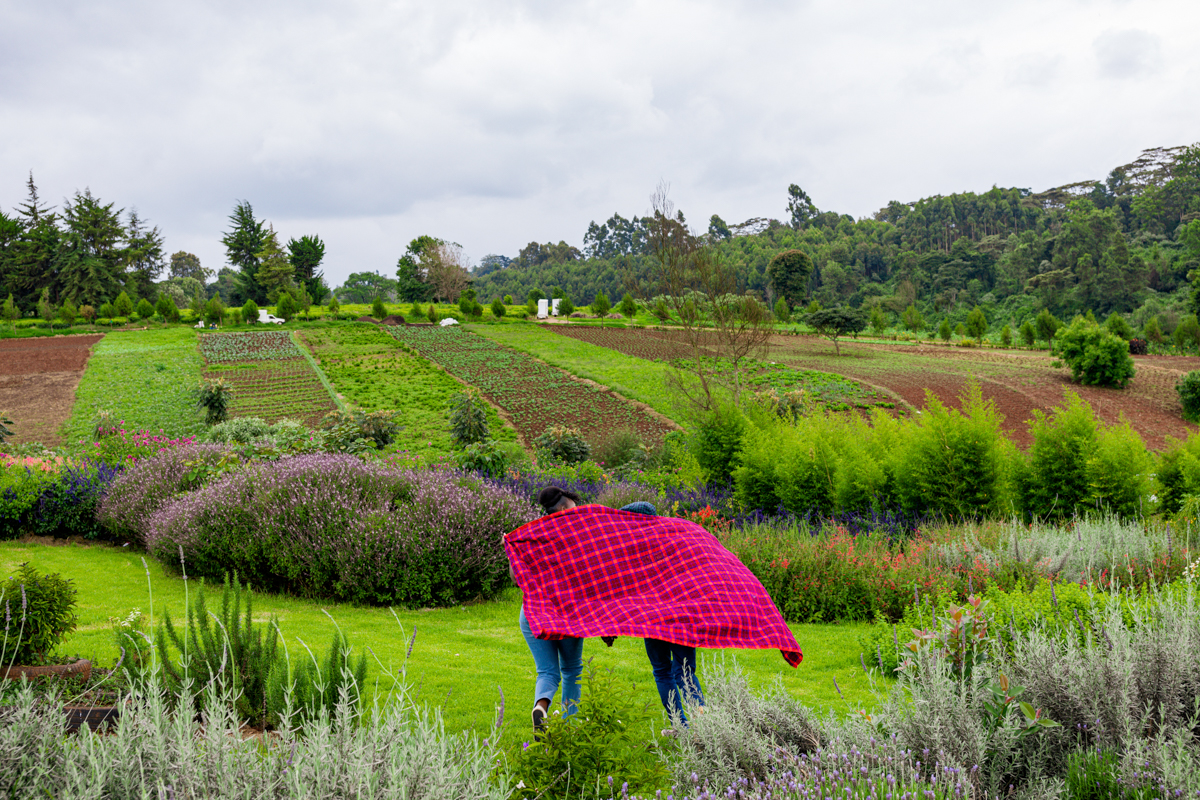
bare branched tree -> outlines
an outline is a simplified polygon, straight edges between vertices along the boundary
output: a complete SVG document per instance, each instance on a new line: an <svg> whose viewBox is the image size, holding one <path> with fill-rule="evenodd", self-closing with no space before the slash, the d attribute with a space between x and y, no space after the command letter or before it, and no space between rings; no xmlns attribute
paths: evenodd
<svg viewBox="0 0 1200 800"><path fill-rule="evenodd" d="M679 325L682 338L688 351L686 362L676 362L671 377L674 385L692 405L705 412L716 406L718 388L723 386L732 390L734 403L740 403L743 384L743 373L752 359L765 355L772 329L770 312L757 296L741 291L733 268L723 263L705 236L693 233L688 227L681 211L677 213L668 197L668 187L661 183L652 196L653 217L649 225L648 250L656 263L653 275L655 294L660 296L672 320Z"/></svg>
<svg viewBox="0 0 1200 800"><path fill-rule="evenodd" d="M470 283L471 260L465 255L462 247L454 243L439 242L429 255L426 278L434 290L435 300L442 301L455 302Z"/></svg>

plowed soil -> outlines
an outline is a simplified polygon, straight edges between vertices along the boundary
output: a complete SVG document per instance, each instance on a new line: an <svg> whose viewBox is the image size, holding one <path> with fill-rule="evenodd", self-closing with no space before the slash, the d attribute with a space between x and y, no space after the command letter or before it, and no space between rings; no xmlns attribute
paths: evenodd
<svg viewBox="0 0 1200 800"><path fill-rule="evenodd" d="M70 415L75 399L75 391L91 353L91 347L104 336L99 335L47 337L0 340L0 409L14 422L12 444L40 442L48 446L60 445L59 430Z"/></svg>
<svg viewBox="0 0 1200 800"><path fill-rule="evenodd" d="M1189 371L1200 369L1200 357L1135 356L1136 377L1122 390L1073 384L1069 369L1051 367L1052 358L1044 351L999 350L921 345L897 345L840 340L840 357L829 340L810 336L778 336L773 338L767 359L801 369L838 373L888 394L914 410L925 406L927 390L949 407L960 408L959 399L972 379L979 382L984 397L993 401L1005 419L1003 427L1017 445L1026 448L1032 443L1028 423L1036 409L1047 413L1063 403L1065 389L1077 393L1092 406L1099 420L1112 424L1126 418L1151 450L1163 450L1167 437L1184 438L1198 428L1182 419L1182 409L1174 386ZM680 334L674 331L562 326L554 331L642 358L662 359L686 355Z"/></svg>

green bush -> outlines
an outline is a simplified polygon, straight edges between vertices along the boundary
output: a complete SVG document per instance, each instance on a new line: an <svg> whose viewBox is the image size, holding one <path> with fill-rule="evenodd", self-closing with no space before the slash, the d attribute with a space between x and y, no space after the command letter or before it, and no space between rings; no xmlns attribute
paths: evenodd
<svg viewBox="0 0 1200 800"><path fill-rule="evenodd" d="M147 319L154 315L155 311L155 307L145 298L140 299L136 307L136 312L140 319Z"/></svg>
<svg viewBox="0 0 1200 800"><path fill-rule="evenodd" d="M479 472L490 477L499 477L505 474L510 464L510 451L492 439L485 439L468 444L455 455L455 463L458 468L467 471Z"/></svg>
<svg viewBox="0 0 1200 800"><path fill-rule="evenodd" d="M343 452L358 453L377 448L382 449L393 443L397 434L405 428L400 423L400 412L384 410L365 412L358 408L352 408L348 411L331 411L321 421L325 449L330 452Z"/></svg>
<svg viewBox="0 0 1200 800"><path fill-rule="evenodd" d="M246 301L242 308L242 318L246 324L253 325L258 323L259 319L259 307L252 299Z"/></svg>
<svg viewBox="0 0 1200 800"><path fill-rule="evenodd" d="M3 615L0 620L0 662L4 667L11 664L26 665L40 665L48 660L64 635L75 628L77 620L75 615L76 591L71 581L56 573L41 574L30 564L24 562L7 581L0 585L0 604L3 608Z"/></svg>
<svg viewBox="0 0 1200 800"><path fill-rule="evenodd" d="M618 306L619 311L626 319L632 319L636 316L637 310L637 306L636 302L630 293L626 292L622 298Z"/></svg>
<svg viewBox="0 0 1200 800"><path fill-rule="evenodd" d="M650 795L657 790L670 788L670 777L656 745L660 738L656 729L660 718L649 703L638 700L634 685L621 680L611 672L589 667L583 678L580 705L577 713L568 717L552 714L548 716L545 731L526 746L514 747L509 756L510 775L514 781L524 785L525 796L564 800L587 796L586 792L599 787L604 796Z"/></svg>
<svg viewBox="0 0 1200 800"><path fill-rule="evenodd" d="M285 291L280 293L277 302L275 315L286 321L290 321L297 316L299 310L293 297L289 292Z"/></svg>
<svg viewBox="0 0 1200 800"><path fill-rule="evenodd" d="M720 482L728 481L732 476L738 454L742 446L742 437L746 427L746 419L739 410L731 406L722 406L711 412L697 427L692 442L694 453L708 480Z"/></svg>
<svg viewBox="0 0 1200 800"><path fill-rule="evenodd" d="M602 292L598 292L595 297L591 306L593 314L602 318L608 315L611 309L611 303L606 295Z"/></svg>
<svg viewBox="0 0 1200 800"><path fill-rule="evenodd" d="M377 320L382 321L387 315L387 309L380 295L377 295L374 300L372 306L372 316Z"/></svg>
<svg viewBox="0 0 1200 800"><path fill-rule="evenodd" d="M952 330L948 319L943 318L938 328L938 336L944 341L950 341L952 334Z"/></svg>
<svg viewBox="0 0 1200 800"><path fill-rule="evenodd" d="M498 319L505 317L507 311L504 303L500 298L496 298L491 305L492 316Z"/></svg>
<svg viewBox="0 0 1200 800"><path fill-rule="evenodd" d="M1078 316L1070 326L1059 330L1055 336L1055 352L1070 366L1074 380L1085 385L1098 385L1122 388L1133 377L1135 370L1127 342L1096 324Z"/></svg>
<svg viewBox="0 0 1200 800"><path fill-rule="evenodd" d="M486 440L491 436L487 416L487 405L477 390L471 388L450 398L450 427L452 439L461 447Z"/></svg>
<svg viewBox="0 0 1200 800"><path fill-rule="evenodd" d="M1183 418L1191 422L1200 422L1200 371L1190 371L1177 382L1176 390L1179 396L1183 410Z"/></svg>
<svg viewBox="0 0 1200 800"><path fill-rule="evenodd" d="M1105 328L1111 333L1127 341L1133 337L1133 332L1132 328L1126 320L1120 314L1113 312L1105 322Z"/></svg>
<svg viewBox="0 0 1200 800"><path fill-rule="evenodd" d="M572 464L587 460L590 454L590 447L578 430L564 426L556 425L550 427L533 441L540 462L544 464Z"/></svg>
<svg viewBox="0 0 1200 800"><path fill-rule="evenodd" d="M207 425L211 426L224 421L228 418L228 410L233 398L232 386L222 378L204 380L193 392L197 407L205 412L205 421Z"/></svg>
<svg viewBox="0 0 1200 800"><path fill-rule="evenodd" d="M1036 332L1031 322L1027 319L1020 327L1019 331L1022 342L1025 346L1030 347L1034 345L1036 338Z"/></svg>

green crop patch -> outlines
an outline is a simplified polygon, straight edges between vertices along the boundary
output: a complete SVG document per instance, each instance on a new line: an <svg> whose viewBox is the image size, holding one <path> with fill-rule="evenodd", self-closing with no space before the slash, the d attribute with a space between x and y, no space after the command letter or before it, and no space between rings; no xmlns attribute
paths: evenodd
<svg viewBox="0 0 1200 800"><path fill-rule="evenodd" d="M199 382L204 366L196 347L196 332L188 328L173 327L154 330L110 333L96 345L76 392L76 399L72 414L63 429L64 441L72 445L85 440L91 442L98 411L107 410L130 432L142 429L175 437L200 434L204 429L203 419L196 411L191 391Z"/></svg>
<svg viewBox="0 0 1200 800"><path fill-rule="evenodd" d="M491 402L503 409L527 441L531 441L553 425L564 425L578 430L594 446L618 431L633 430L647 442L658 440L672 428L651 414L604 389L574 379L569 373L478 335L455 328L413 327L392 327L387 333L441 365L455 377L478 388Z"/></svg>
<svg viewBox="0 0 1200 800"><path fill-rule="evenodd" d="M274 330L261 332L217 333L201 334L199 338L199 350L207 365L220 364L295 360L303 357L287 331Z"/></svg>
<svg viewBox="0 0 1200 800"><path fill-rule="evenodd" d="M285 417L315 427L324 415L337 408L333 398L293 339L290 332L272 330L259 332L219 333L200 334L199 349L207 365L206 377L223 379L233 386L233 400L229 410L232 418L257 417L273 423Z"/></svg>
<svg viewBox="0 0 1200 800"><path fill-rule="evenodd" d="M301 336L340 396L367 411L386 410L399 411L404 429L397 434L396 441L399 447L415 452L437 455L448 454L456 450L449 432L447 409L450 399L464 389L463 385L451 375L414 351L407 350L383 329L366 323L316 330L305 330ZM517 432L502 420L494 409L489 408L488 415L492 438L501 441L517 441Z"/></svg>

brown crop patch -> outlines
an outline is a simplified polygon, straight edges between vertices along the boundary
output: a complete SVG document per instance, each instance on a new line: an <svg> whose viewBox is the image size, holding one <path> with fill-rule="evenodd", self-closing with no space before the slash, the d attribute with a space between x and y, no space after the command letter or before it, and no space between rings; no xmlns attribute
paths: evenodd
<svg viewBox="0 0 1200 800"><path fill-rule="evenodd" d="M39 442L48 446L61 444L60 429L70 416L74 403L76 389L91 354L92 346L104 336L100 335L43 337L0 340L0 407L14 423L14 436L9 441L15 444Z"/></svg>

